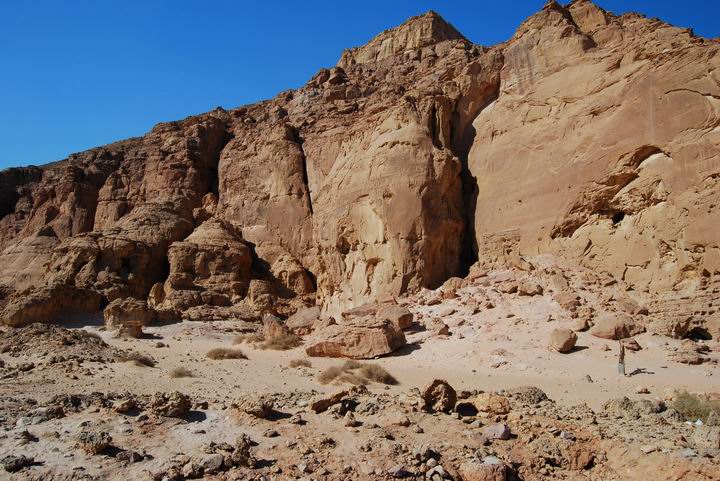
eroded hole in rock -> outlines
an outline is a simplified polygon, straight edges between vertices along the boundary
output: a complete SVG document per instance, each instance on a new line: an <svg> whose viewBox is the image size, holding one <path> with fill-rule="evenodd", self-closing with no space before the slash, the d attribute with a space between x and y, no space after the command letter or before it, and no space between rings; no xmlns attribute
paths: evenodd
<svg viewBox="0 0 720 481"><path fill-rule="evenodd" d="M691 339L696 341L701 340L705 341L712 340L712 335L705 329L701 327L695 327L688 332L687 337Z"/></svg>
<svg viewBox="0 0 720 481"><path fill-rule="evenodd" d="M163 283L168 279L170 272L170 265L169 260L167 256L163 257L159 271L159 278L158 282L162 282Z"/></svg>
<svg viewBox="0 0 720 481"><path fill-rule="evenodd" d="M617 225L618 224L625 218L626 214L626 213L622 211L618 211L612 215L612 220L613 224Z"/></svg>

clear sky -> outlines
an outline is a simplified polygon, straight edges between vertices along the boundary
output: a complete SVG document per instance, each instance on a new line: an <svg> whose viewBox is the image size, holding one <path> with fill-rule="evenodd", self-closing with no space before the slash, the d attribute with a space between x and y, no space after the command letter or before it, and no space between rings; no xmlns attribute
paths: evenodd
<svg viewBox="0 0 720 481"><path fill-rule="evenodd" d="M334 65L344 48L363 44L379 32L402 23L406 18L434 9L472 41L488 46L508 39L522 20L542 8L544 0L487 1L363 0L355 2L243 0L33 0L1 0L0 5L0 168L16 165L41 164L67 157L71 153L147 132L157 122L178 119L220 106L229 108L271 97L283 90L301 86L320 68ZM616 13L637 11L683 27L692 27L700 36L720 37L720 0L598 0L598 4Z"/></svg>

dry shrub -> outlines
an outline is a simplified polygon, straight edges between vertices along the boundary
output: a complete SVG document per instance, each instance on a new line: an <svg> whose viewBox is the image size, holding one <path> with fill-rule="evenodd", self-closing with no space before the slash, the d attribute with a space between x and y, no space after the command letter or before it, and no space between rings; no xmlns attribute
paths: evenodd
<svg viewBox="0 0 720 481"><path fill-rule="evenodd" d="M241 359L248 359L240 349L223 348L214 348L207 352L207 357L214 360Z"/></svg>
<svg viewBox="0 0 720 481"><path fill-rule="evenodd" d="M288 350L292 349L301 345L302 341L300 337L293 334L283 334L285 335L280 335L267 340L260 344L260 348L266 350Z"/></svg>
<svg viewBox="0 0 720 481"><path fill-rule="evenodd" d="M151 356L133 351L129 351L118 356L117 360L120 362L133 362L136 366L153 367L156 365L156 362Z"/></svg>
<svg viewBox="0 0 720 481"><path fill-rule="evenodd" d="M294 359L289 362L289 367L294 368L304 367L308 368L312 367L312 364L309 360L305 359Z"/></svg>
<svg viewBox="0 0 720 481"><path fill-rule="evenodd" d="M343 372L342 368L339 366L333 366L328 368L318 375L318 381L322 384L328 384L332 382L338 378Z"/></svg>
<svg viewBox="0 0 720 481"><path fill-rule="evenodd" d="M366 385L374 382L391 385L398 384L398 381L389 373L379 365L354 361L347 361L341 366L333 366L320 373L317 379L321 384L340 383L346 383L356 385Z"/></svg>
<svg viewBox="0 0 720 481"><path fill-rule="evenodd" d="M195 377L195 374L190 370L186 368L182 367L178 367L171 370L170 375L171 378L184 378Z"/></svg>
<svg viewBox="0 0 720 481"><path fill-rule="evenodd" d="M375 364L366 364L360 367L360 374L365 378L372 382L382 383L388 385L397 385L398 383L397 379L380 366Z"/></svg>
<svg viewBox="0 0 720 481"><path fill-rule="evenodd" d="M96 333L88 331L83 329L79 329L78 332L80 336L88 339L92 339L95 340L104 345L105 343L102 338L101 336Z"/></svg>
<svg viewBox="0 0 720 481"><path fill-rule="evenodd" d="M672 403L672 407L689 420L701 419L705 423L711 412L715 411L720 415L720 401L716 400L709 400L694 394L683 391L676 395Z"/></svg>
<svg viewBox="0 0 720 481"><path fill-rule="evenodd" d="M257 343L265 341L262 335L256 334L243 334L235 337L233 342L234 344L251 343Z"/></svg>

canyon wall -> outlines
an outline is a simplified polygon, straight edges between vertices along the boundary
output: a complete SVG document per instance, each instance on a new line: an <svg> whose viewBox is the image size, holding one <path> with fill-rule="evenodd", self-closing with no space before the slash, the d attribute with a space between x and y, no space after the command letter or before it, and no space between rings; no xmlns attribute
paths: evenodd
<svg viewBox="0 0 720 481"><path fill-rule="evenodd" d="M434 12L416 17L343 54L336 67L320 70L305 86L260 103L160 124L145 136L97 148L42 167L8 169L0 173L0 317L10 325L54 321L65 311L97 311L116 299L135 297L166 319L253 319L268 311L284 316L305 305L320 304L328 315L371 300L437 287L450 277L464 275L472 264L503 265L534 254L553 253L608 274L632 290L683 295L717 292L720 269L720 67L720 42L696 37L691 32L633 14L615 16L586 0L576 0L566 7L553 2L523 23L510 41L489 48L473 44Z"/></svg>

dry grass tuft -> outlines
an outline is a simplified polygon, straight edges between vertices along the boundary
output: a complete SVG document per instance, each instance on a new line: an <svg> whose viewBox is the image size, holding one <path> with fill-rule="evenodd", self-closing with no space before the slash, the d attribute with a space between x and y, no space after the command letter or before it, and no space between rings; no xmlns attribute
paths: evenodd
<svg viewBox="0 0 720 481"><path fill-rule="evenodd" d="M259 334L243 334L235 337L233 342L234 344L253 343L259 343L264 341L264 337Z"/></svg>
<svg viewBox="0 0 720 481"><path fill-rule="evenodd" d="M397 385L398 383L397 379L386 370L380 366L375 364L366 364L361 366L359 371L362 376L370 381L388 385Z"/></svg>
<svg viewBox="0 0 720 481"><path fill-rule="evenodd" d="M195 374L190 370L181 366L170 371L170 377L173 378L190 378L195 377Z"/></svg>
<svg viewBox="0 0 720 481"><path fill-rule="evenodd" d="M151 356L133 351L121 354L117 359L120 362L133 362L135 365L143 367L154 367L156 364L156 362Z"/></svg>
<svg viewBox="0 0 720 481"><path fill-rule="evenodd" d="M240 359L248 359L240 349L222 348L213 348L206 354L208 358L215 360Z"/></svg>
<svg viewBox="0 0 720 481"><path fill-rule="evenodd" d="M326 369L321 373L318 376L317 380L322 384L328 384L332 382L338 378L344 372L340 366L333 366Z"/></svg>
<svg viewBox="0 0 720 481"><path fill-rule="evenodd" d="M684 391L676 395L672 403L672 407L689 420L701 419L705 423L710 414L715 411L720 415L720 401L706 399L694 394Z"/></svg>
<svg viewBox="0 0 720 481"><path fill-rule="evenodd" d="M88 331L83 329L79 329L78 332L82 337L95 340L104 345L105 343L102 338L101 336L96 333Z"/></svg>
<svg viewBox="0 0 720 481"><path fill-rule="evenodd" d="M289 362L289 367L294 368L304 367L308 368L312 367L312 364L309 360L305 359L294 359Z"/></svg>
<svg viewBox="0 0 720 481"><path fill-rule="evenodd" d="M379 365L354 361L346 361L342 366L333 366L320 373L317 379L321 384L327 384L334 383L339 384L346 383L356 385L366 385L375 382L390 385L394 385L398 384L398 380Z"/></svg>
<svg viewBox="0 0 720 481"><path fill-rule="evenodd" d="M279 350L283 351L292 349L297 347L302 344L302 339L298 336L291 334L287 334L274 337L261 343L259 347L265 350Z"/></svg>

